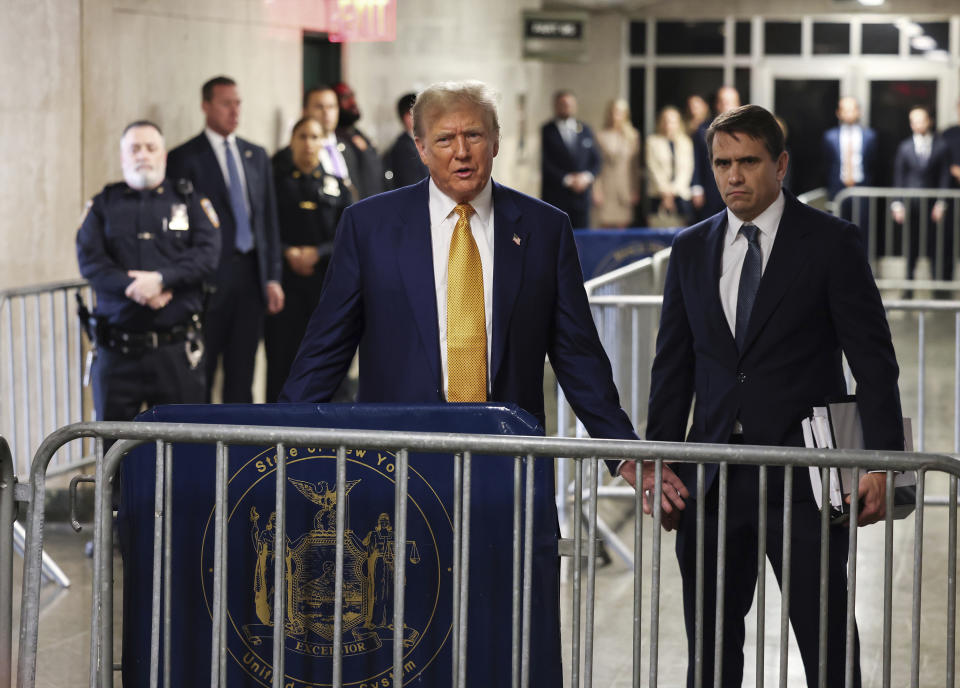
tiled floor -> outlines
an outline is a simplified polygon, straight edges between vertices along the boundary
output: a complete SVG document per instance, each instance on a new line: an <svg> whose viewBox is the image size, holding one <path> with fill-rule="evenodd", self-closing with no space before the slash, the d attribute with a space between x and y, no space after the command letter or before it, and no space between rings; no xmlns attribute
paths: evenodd
<svg viewBox="0 0 960 688"><path fill-rule="evenodd" d="M82 552L91 532L76 535L66 526L53 524L46 529L47 549L73 581L71 588L62 592L49 585L45 588L40 637L37 687L70 688L86 684L89 668L89 633L91 562ZM633 575L622 562L614 561L598 570L593 685L608 688L632 686L632 621ZM944 685L946 637L946 568L947 508L933 506L926 511L924 526L922 616L919 652L921 686ZM953 393L954 321L952 315L928 316L926 327L925 425L927 451L950 451L953 444ZM864 686L881 686L882 582L883 525L860 530L857 612L862 644ZM686 650L672 535L665 534L662 545L658 686L684 686ZM911 610L914 564L914 517L895 524L893 667L893 685L908 685L911 659ZM911 316L891 319L902 369L901 383L905 413L917 419L917 321ZM772 572L768 571L764 684L775 685L779 674L779 594ZM641 684L648 685L651 537L649 518L645 519L641 664ZM628 542L632 541L633 518L624 503L603 502L600 515ZM754 610L748 620L745 685L755 685L754 667L756 631ZM788 659L788 685L803 685L802 667L795 646ZM927 494L946 495L946 480L931 475L927 482ZM564 628L568 630L570 613L569 586L564 585ZM570 669L569 650L565 650L565 669Z"/></svg>

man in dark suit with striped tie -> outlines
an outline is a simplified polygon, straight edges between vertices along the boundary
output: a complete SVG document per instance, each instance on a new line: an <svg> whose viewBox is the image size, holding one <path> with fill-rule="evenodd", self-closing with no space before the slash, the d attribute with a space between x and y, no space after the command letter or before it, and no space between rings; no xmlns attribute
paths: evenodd
<svg viewBox="0 0 960 688"><path fill-rule="evenodd" d="M903 431L898 385L898 367L883 307L856 226L804 205L781 187L788 162L782 131L769 111L751 104L716 117L706 134L715 181L727 208L676 236L667 274L654 364L646 436L649 440L803 447L800 420L828 399L847 393L841 360L845 354L855 378L865 446L870 449L903 450ZM790 617L810 687L818 684L818 665L823 662L830 687L844 684L847 528L832 528L829 537L827 658L818 657L819 612L820 518L805 471L795 474L792 494L783 494L783 469L770 469L765 552L779 580L782 576L783 508L789 500L793 513ZM758 546L758 473L756 467L733 465L729 469L726 535L721 686L740 686L743 673L744 618L752 605L757 576ZM713 685L718 523L718 467L715 463L705 468L705 522L702 620L696 616L697 505L680 510L665 502L663 526L678 529L676 552L683 582L683 603L689 654L687 686L693 688L696 673L695 632L703 629L702 679L705 686ZM859 481L860 526L884 517L885 475L867 474ZM694 464L673 464L664 474L680 477L691 495L697 495L697 473ZM652 466L643 466L644 490L653 488ZM620 473L633 484L634 465L626 462ZM856 638L854 686L861 685ZM691 427L687 432L691 403L695 405Z"/></svg>
<svg viewBox="0 0 960 688"><path fill-rule="evenodd" d="M263 332L263 313L276 314L283 308L284 296L280 281L282 268L275 196L270 160L264 149L236 136L241 102L235 80L219 75L202 86L202 107L207 122L203 132L169 152L168 165L171 175L190 179L199 192L211 200L221 225L221 258L206 307L203 327L208 358L207 377L209 397L218 360L222 358L224 377L222 400L226 403L251 403L255 354Z"/></svg>

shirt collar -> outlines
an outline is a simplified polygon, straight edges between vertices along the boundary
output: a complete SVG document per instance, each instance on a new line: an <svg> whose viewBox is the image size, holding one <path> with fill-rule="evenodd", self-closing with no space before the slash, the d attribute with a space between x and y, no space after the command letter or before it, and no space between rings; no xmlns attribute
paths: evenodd
<svg viewBox="0 0 960 688"><path fill-rule="evenodd" d="M428 184L429 194L429 209L431 226L437 227L453 212L457 202L442 192L431 177ZM469 202L473 208L478 220L486 226L489 222L492 212L492 178L490 178L476 197Z"/></svg>
<svg viewBox="0 0 960 688"><path fill-rule="evenodd" d="M764 211L751 221L761 232L771 238L775 235L784 211L785 203L785 198L782 189L775 200ZM730 245L736 240L742 225L746 223L738 217L727 207L727 222L726 245Z"/></svg>
<svg viewBox="0 0 960 688"><path fill-rule="evenodd" d="M332 145L332 146L337 147L338 143L338 140L335 133L333 131L321 140L321 143L324 147Z"/></svg>
<svg viewBox="0 0 960 688"><path fill-rule="evenodd" d="M575 131L578 127L578 123L575 117L569 117L567 118L556 118L556 122L559 127L565 127Z"/></svg>
<svg viewBox="0 0 960 688"><path fill-rule="evenodd" d="M235 132L225 136L224 136L214 131L209 127L205 127L204 131L208 139L212 145L222 145L225 141L234 146L236 138Z"/></svg>

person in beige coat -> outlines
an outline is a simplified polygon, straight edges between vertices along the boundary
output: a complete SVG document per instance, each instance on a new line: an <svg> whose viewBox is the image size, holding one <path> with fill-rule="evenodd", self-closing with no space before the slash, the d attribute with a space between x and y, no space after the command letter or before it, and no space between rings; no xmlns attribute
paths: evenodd
<svg viewBox="0 0 960 688"><path fill-rule="evenodd" d="M593 188L595 226L605 228L625 228L634 222L634 209L639 199L640 151L640 136L631 123L629 106L623 99L616 99L608 105L604 129L597 133L596 138L602 160L601 169Z"/></svg>
<svg viewBox="0 0 960 688"><path fill-rule="evenodd" d="M650 215L647 220L651 226L679 226L688 224L692 216L691 195L691 183L694 167L693 143L684 130L683 121L679 110L671 105L661 110L658 120L657 133L648 137L646 151L646 164L648 179L647 189L650 200Z"/></svg>

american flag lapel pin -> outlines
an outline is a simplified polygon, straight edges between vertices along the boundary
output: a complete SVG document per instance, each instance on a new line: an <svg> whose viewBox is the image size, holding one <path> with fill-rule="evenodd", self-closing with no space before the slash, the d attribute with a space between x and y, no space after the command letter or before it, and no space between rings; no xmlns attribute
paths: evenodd
<svg viewBox="0 0 960 688"><path fill-rule="evenodd" d="M515 233L514 232L512 239L512 241L516 244L514 245L520 246L521 244L521 238Z"/></svg>

